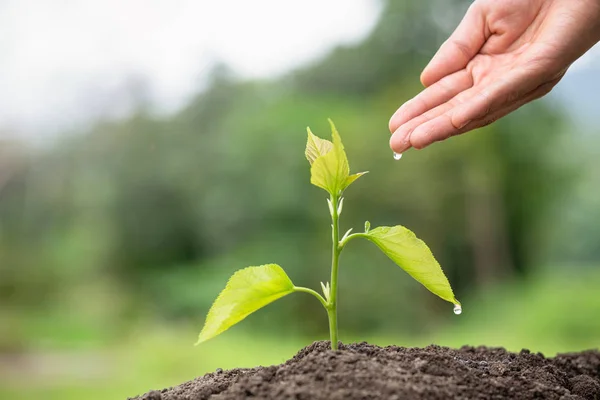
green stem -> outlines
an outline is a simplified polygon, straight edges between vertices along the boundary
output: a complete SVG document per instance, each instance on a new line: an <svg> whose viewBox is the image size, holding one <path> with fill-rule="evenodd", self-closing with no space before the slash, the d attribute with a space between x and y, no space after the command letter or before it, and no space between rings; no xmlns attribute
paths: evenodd
<svg viewBox="0 0 600 400"><path fill-rule="evenodd" d="M317 292L309 288L301 287L294 286L294 291L298 292L302 292L310 294L316 297L321 303L325 308L327 311L329 307L329 306L326 300Z"/></svg>
<svg viewBox="0 0 600 400"><path fill-rule="evenodd" d="M343 241L342 240L339 244L340 251L342 250L349 241L355 238L361 237L369 239L369 238L368 234L364 233L356 233L348 235Z"/></svg>
<svg viewBox="0 0 600 400"><path fill-rule="evenodd" d="M331 195L332 209L332 257L331 280L331 286L329 303L327 309L329 322L331 346L332 350L338 350L337 310L337 286L338 276L339 256L342 248L339 245L339 224L338 205L339 197Z"/></svg>

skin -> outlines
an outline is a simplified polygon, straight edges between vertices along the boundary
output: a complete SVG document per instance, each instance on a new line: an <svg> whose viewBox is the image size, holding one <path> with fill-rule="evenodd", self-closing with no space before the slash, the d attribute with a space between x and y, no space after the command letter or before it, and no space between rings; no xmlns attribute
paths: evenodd
<svg viewBox="0 0 600 400"><path fill-rule="evenodd" d="M421 149L433 143L489 124L517 109L527 103L546 95L558 83L572 63L580 57L600 40L600 0L475 0L452 35L440 48L421 74L421 81L425 88L422 92L401 106L391 118L389 125L391 134L390 146L396 153L402 153L411 147Z"/></svg>

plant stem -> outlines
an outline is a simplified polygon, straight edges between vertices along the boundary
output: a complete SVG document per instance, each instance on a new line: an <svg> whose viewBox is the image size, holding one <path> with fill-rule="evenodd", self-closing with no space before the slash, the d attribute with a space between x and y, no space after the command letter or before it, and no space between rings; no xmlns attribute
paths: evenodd
<svg viewBox="0 0 600 400"><path fill-rule="evenodd" d="M362 237L368 239L369 239L369 236L365 233L355 233L348 235L346 238L339 243L340 253L341 251L349 241L355 238Z"/></svg>
<svg viewBox="0 0 600 400"><path fill-rule="evenodd" d="M338 350L337 308L337 287L338 275L339 257L341 249L339 245L339 224L338 205L339 197L331 195L331 202L333 206L332 215L332 257L331 280L331 286L330 297L327 309L329 322L331 346L332 350Z"/></svg>
<svg viewBox="0 0 600 400"><path fill-rule="evenodd" d="M325 308L327 311L329 306L326 300L317 292L309 288L294 286L294 291L298 292L302 292L310 294L316 297L321 303Z"/></svg>

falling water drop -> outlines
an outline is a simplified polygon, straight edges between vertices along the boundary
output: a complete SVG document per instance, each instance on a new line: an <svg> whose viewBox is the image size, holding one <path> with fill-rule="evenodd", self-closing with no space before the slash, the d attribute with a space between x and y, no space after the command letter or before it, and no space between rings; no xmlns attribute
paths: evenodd
<svg viewBox="0 0 600 400"><path fill-rule="evenodd" d="M393 155L394 160L400 160L402 157L402 153L398 153L394 152Z"/></svg>
<svg viewBox="0 0 600 400"><path fill-rule="evenodd" d="M453 310L454 314L459 315L462 313L462 309L461 305L457 304L456 303Z"/></svg>

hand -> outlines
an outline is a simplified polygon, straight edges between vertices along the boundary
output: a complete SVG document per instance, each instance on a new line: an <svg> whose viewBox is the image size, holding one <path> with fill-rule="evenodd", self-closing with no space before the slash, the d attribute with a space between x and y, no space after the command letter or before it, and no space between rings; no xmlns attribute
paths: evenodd
<svg viewBox="0 0 600 400"><path fill-rule="evenodd" d="M422 73L421 80L426 89L400 107L392 117L389 126L392 136L389 144L395 152L401 153L411 147L421 149L433 143L489 124L531 101L547 94L558 82L572 63L600 40L600 0L476 0L468 10L463 20L451 36L441 47Z"/></svg>

